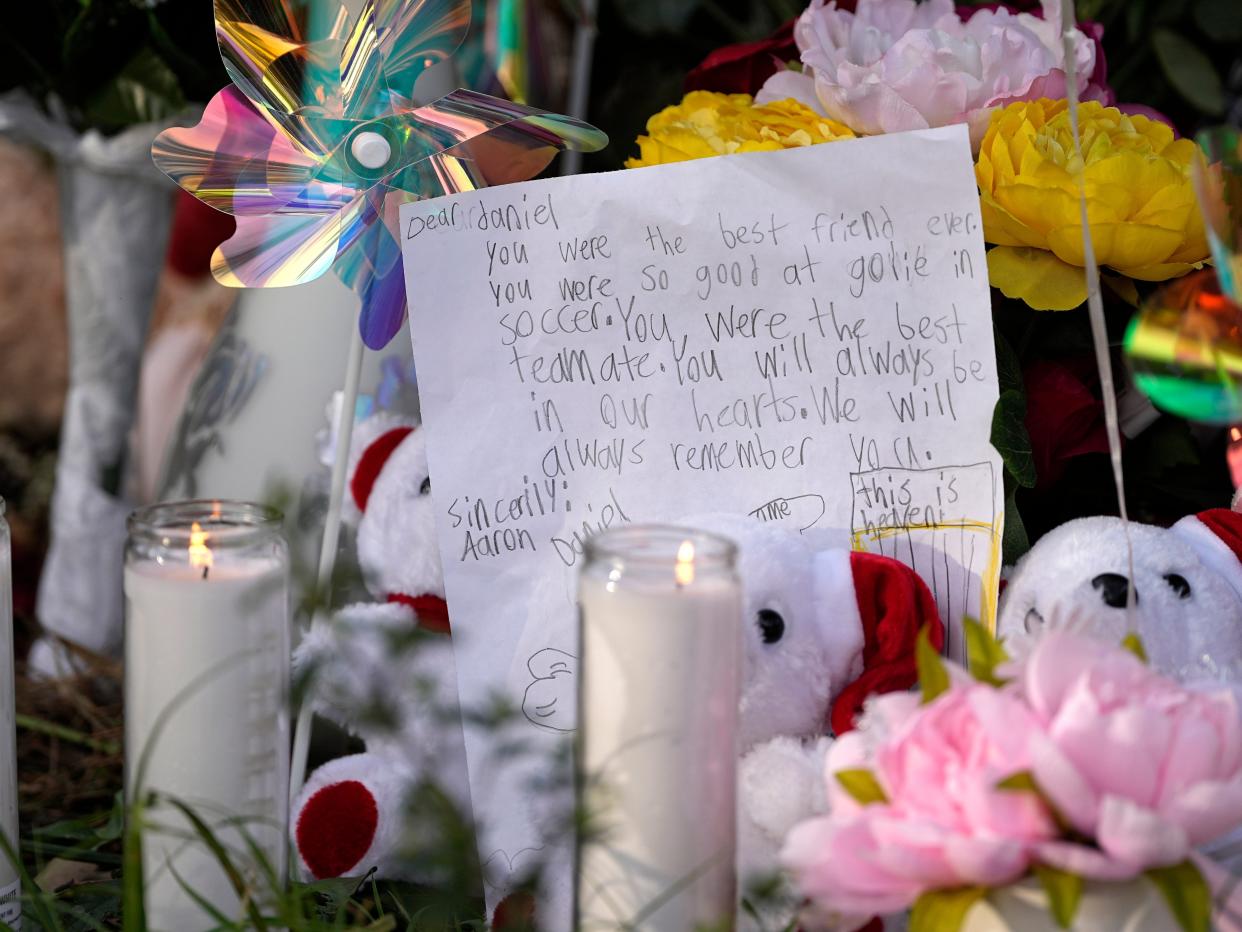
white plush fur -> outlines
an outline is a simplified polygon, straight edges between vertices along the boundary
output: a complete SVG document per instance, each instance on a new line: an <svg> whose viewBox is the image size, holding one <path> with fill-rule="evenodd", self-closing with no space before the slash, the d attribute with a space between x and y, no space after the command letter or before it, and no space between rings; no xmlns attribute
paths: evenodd
<svg viewBox="0 0 1242 932"><path fill-rule="evenodd" d="M1219 569L1207 564L1184 527L1176 530L1131 523L1129 529L1134 561L1133 581L1139 598L1134 610L1135 625L1154 666L1184 681L1238 679L1242 653L1242 599ZM1093 517L1070 521L1042 537L1015 568L1001 602L998 629L1002 637L1019 638L1053 619L1073 617L1107 640L1119 641L1127 632L1126 609L1107 606L1091 581L1104 572L1130 577L1123 529L1119 518ZM1181 575L1190 585L1190 596L1181 599L1165 578L1169 573Z"/></svg>
<svg viewBox="0 0 1242 932"><path fill-rule="evenodd" d="M368 752L331 762L316 770L294 806L293 826L313 791L338 780L357 779L369 787L379 803L380 819L373 845L359 864L359 874L377 866L381 878L427 880L410 874L398 857L403 795L423 778L433 781L467 814L470 799L451 639L434 633L411 643L418 621L410 607L384 603L389 595L445 595L431 500L421 489L427 476L425 437L416 428L392 453L377 476L364 512L351 515L357 522L358 557L369 589L379 602L353 605L339 611L329 626L308 635L294 652L295 671L313 670L309 696L316 711L364 738ZM379 414L360 423L351 442L350 480L366 446L391 429L412 424ZM367 711L379 708L396 714L391 721L367 720Z"/></svg>
<svg viewBox="0 0 1242 932"><path fill-rule="evenodd" d="M378 812L376 832L370 846L354 866L345 872L347 876L361 876L374 867L379 877L403 876L403 867L399 855L402 848L402 814L406 801L406 793L418 778L400 754L369 752L333 760L316 769L308 779L294 806L293 829L296 833L297 819L309 800L319 791L335 783L353 781L361 782L374 798ZM304 876L311 877L312 873L298 851L298 861Z"/></svg>
<svg viewBox="0 0 1242 932"><path fill-rule="evenodd" d="M422 491L428 472L425 434L415 429L395 450L374 483L370 502L358 526L357 539L358 556L369 588L381 598L391 594L444 596L443 575L435 532L434 509L430 495Z"/></svg>

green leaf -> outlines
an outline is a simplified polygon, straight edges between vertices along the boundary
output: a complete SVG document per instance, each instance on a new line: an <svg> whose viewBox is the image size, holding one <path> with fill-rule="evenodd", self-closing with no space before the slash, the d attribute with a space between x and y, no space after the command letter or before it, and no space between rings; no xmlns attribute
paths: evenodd
<svg viewBox="0 0 1242 932"><path fill-rule="evenodd" d="M1169 81L1178 93L1202 112L1215 116L1224 112L1224 94L1221 79L1207 56L1189 40L1168 28L1159 28L1152 33L1152 41L1159 63Z"/></svg>
<svg viewBox="0 0 1242 932"><path fill-rule="evenodd" d="M1149 659L1145 648L1139 635L1134 632L1130 632L1123 638L1121 646L1132 653L1144 663L1148 663Z"/></svg>
<svg viewBox="0 0 1242 932"><path fill-rule="evenodd" d="M1242 17L1236 0L1198 0L1193 7L1193 15L1196 23L1208 38L1217 42L1226 42L1242 40Z"/></svg>
<svg viewBox="0 0 1242 932"><path fill-rule="evenodd" d="M1034 486L1036 481L1036 470L1029 436L1025 426L1026 400L1022 392L1010 389L1001 393L994 408L991 431L991 444L1001 456L1005 467L1020 485L1029 488Z"/></svg>
<svg viewBox="0 0 1242 932"><path fill-rule="evenodd" d="M1011 660L999 641L986 627L976 620L967 616L964 620L969 670L975 679L996 686L1003 685L1004 681L995 674L995 668Z"/></svg>
<svg viewBox="0 0 1242 932"><path fill-rule="evenodd" d="M929 628L925 626L919 632L916 642L916 661L923 703L928 704L951 687L948 671L940 654L932 645L930 641Z"/></svg>
<svg viewBox="0 0 1242 932"><path fill-rule="evenodd" d="M1043 865L1034 865L1034 872L1048 898L1051 916L1061 929L1071 928L1081 900L1084 883L1080 876L1055 868Z"/></svg>
<svg viewBox="0 0 1242 932"><path fill-rule="evenodd" d="M1209 932L1211 925L1211 894L1207 883L1197 867L1188 860L1171 867L1150 869L1144 873L1156 886L1183 932Z"/></svg>
<svg viewBox="0 0 1242 932"><path fill-rule="evenodd" d="M1032 792L1038 794L1039 790L1030 771L1020 771L998 782L995 787L1000 790Z"/></svg>
<svg viewBox="0 0 1242 932"><path fill-rule="evenodd" d="M988 890L982 886L944 890L933 890L921 895L915 903L909 921L908 932L959 932L970 909L986 896Z"/></svg>
<svg viewBox="0 0 1242 932"><path fill-rule="evenodd" d="M1016 496L1017 482L1006 472L1004 478L1006 492L1004 509L1004 523L1002 535L1002 559L1007 564L1012 565L1029 551L1030 547L1029 537L1017 505Z"/></svg>
<svg viewBox="0 0 1242 932"><path fill-rule="evenodd" d="M863 768L839 770L834 773L835 778L854 800L864 806L879 803L885 803L889 801L886 794L871 771Z"/></svg>
<svg viewBox="0 0 1242 932"><path fill-rule="evenodd" d="M1010 343L999 330L994 330L994 343L997 367L998 383L1001 392L1012 390L1020 392L1024 392L1024 381L1020 362L1017 354Z"/></svg>

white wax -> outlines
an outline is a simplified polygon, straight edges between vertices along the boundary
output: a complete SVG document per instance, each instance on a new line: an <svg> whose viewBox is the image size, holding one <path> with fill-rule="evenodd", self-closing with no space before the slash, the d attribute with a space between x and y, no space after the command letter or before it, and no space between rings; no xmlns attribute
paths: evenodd
<svg viewBox="0 0 1242 932"><path fill-rule="evenodd" d="M0 831L15 854L18 850L18 809L16 771L15 719L15 675L14 671L10 552L9 537L0 517ZM21 927L20 887L17 868L0 848L0 921L14 928Z"/></svg>
<svg viewBox="0 0 1242 932"><path fill-rule="evenodd" d="M185 800L212 828L226 818L241 816L254 819L246 825L282 878L288 861L284 828L288 809L288 632L287 581L284 568L275 559L259 558L229 566L218 558L205 581L197 568L142 562L126 566L125 719L127 791L132 799L144 749L147 759L141 787ZM147 821L167 829L146 831L143 840L146 915L149 932L194 932L218 924L188 896L169 868L227 917L240 916L239 901L218 862L200 842L184 840L191 827L168 806L146 812ZM219 835L262 894L271 886L258 878L238 832L226 829ZM156 724L163 710L172 707L165 724Z"/></svg>
<svg viewBox="0 0 1242 932"><path fill-rule="evenodd" d="M584 840L579 853L578 929L612 931L623 925L639 932L687 932L703 924L730 928L735 907L735 848L736 740L741 658L741 597L736 584L715 578L678 589L670 578L665 588L584 575L578 591L582 616L582 672L579 717L581 756L587 818L602 835ZM662 896L668 900L636 924L636 918Z"/></svg>

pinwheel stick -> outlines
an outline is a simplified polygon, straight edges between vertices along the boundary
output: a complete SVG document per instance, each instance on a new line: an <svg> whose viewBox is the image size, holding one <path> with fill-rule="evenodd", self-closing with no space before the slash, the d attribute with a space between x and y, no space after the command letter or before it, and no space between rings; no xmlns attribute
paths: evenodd
<svg viewBox="0 0 1242 932"><path fill-rule="evenodd" d="M339 547L342 510L348 469L351 436L353 431L361 374L364 346L359 328L355 326L352 331L344 382L343 397L335 426L336 440L328 508L325 522L317 574L318 606L312 618L311 631L317 630L328 623L332 579ZM290 803L296 800L303 785L308 756L312 714L311 702L303 701L295 724L290 776Z"/></svg>

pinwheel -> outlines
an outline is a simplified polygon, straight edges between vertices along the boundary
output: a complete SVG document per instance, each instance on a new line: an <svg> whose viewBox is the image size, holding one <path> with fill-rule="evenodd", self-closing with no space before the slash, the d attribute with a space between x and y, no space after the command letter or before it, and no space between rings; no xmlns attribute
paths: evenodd
<svg viewBox="0 0 1242 932"><path fill-rule="evenodd" d="M415 81L423 71L455 52L470 22L470 0L365 0L356 18L330 0L214 0L217 39L232 85L214 95L197 126L165 130L152 145L154 163L190 194L237 219L236 233L213 254L212 272L221 283L238 287L286 286L309 282L332 268L361 298L358 334L350 350L336 428L336 453L318 568L320 595L326 599L336 557L349 443L355 411L364 345L382 349L399 330L406 315L405 285L396 226L401 203L535 176L561 149L595 150L607 143L605 134L579 121L461 89L422 106L412 99ZM305 768L311 712L306 704L297 720L291 769L292 793L296 795Z"/></svg>
<svg viewBox="0 0 1242 932"><path fill-rule="evenodd" d="M361 296L360 331L366 346L382 349L401 327L407 309L399 243L394 234L398 209L403 202L533 177L562 149L595 150L607 141L603 133L580 121L461 89L421 107L411 99L415 79L428 67L450 55L461 43L469 23L470 0L368 0L352 22L344 8L313 0L215 0L216 31L224 62L233 84L214 95L197 126L166 130L151 148L156 165L188 192L237 219L237 231L213 255L212 272L221 283L236 287L285 286L311 281L331 268Z"/></svg>

